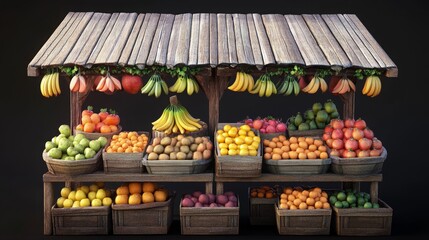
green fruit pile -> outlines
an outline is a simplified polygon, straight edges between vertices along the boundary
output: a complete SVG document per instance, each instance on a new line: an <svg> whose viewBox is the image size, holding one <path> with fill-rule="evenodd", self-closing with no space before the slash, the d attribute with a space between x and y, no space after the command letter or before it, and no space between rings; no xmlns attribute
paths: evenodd
<svg viewBox="0 0 429 240"><path fill-rule="evenodd" d="M83 134L71 135L71 130L70 126L66 125L62 125L58 128L60 133L58 136L54 136L51 141L47 141L45 144L45 151L47 152L48 156L54 159L71 160L81 160L86 159L93 158L99 150L103 148L107 143L107 138L103 137L100 137L96 140L90 140L86 138Z"/></svg>
<svg viewBox="0 0 429 240"><path fill-rule="evenodd" d="M296 115L289 118L287 128L292 131L296 131L297 130L301 131L319 129L324 129L326 125L330 123L331 119L339 118L339 114L336 106L331 100L327 100L323 105L318 102L313 104L312 108L305 111L303 115L299 112Z"/></svg>
<svg viewBox="0 0 429 240"><path fill-rule="evenodd" d="M350 190L346 190L348 191L344 191L336 192L329 197L329 201L331 205L337 208L379 208L379 204L377 203L372 203L370 197L371 196L367 193L361 192L354 192Z"/></svg>

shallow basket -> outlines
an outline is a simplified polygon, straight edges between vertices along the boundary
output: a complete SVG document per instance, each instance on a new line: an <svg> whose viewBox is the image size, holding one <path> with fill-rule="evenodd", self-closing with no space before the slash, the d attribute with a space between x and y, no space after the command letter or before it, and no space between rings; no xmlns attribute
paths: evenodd
<svg viewBox="0 0 429 240"><path fill-rule="evenodd" d="M301 130L295 130L293 131L288 129L288 137L299 137L303 136L308 137L316 137L320 138L323 136L324 130L325 129L317 129L309 130L305 130L299 131Z"/></svg>
<svg viewBox="0 0 429 240"><path fill-rule="evenodd" d="M91 207L67 208L57 208L55 204L51 210L52 217L53 233L55 235L107 235L111 230L111 210L109 206Z"/></svg>
<svg viewBox="0 0 429 240"><path fill-rule="evenodd" d="M205 122L199 121L199 124L203 126L202 127L200 130L192 132L186 131L185 132L183 135L195 137L203 137L208 135L208 126ZM161 138L166 136L173 137L180 135L182 133L175 133L167 134L162 131L158 131L154 130L152 132L153 139L155 137L161 137Z"/></svg>
<svg viewBox="0 0 429 240"><path fill-rule="evenodd" d="M118 126L118 130L114 132L108 133L88 133L80 130L74 129L74 133L75 135L80 133L84 135L87 139L91 140L95 140L102 136L107 138L109 140L112 136L121 132L122 130L122 128L119 124Z"/></svg>
<svg viewBox="0 0 429 240"><path fill-rule="evenodd" d="M387 151L383 146L383 150L381 156L377 157L355 158L340 158L335 156L331 156L332 161L331 168L333 172L337 174L352 175L376 174L381 172L384 162L387 157Z"/></svg>
<svg viewBox="0 0 429 240"><path fill-rule="evenodd" d="M277 204L275 204L276 218L277 228L280 235L329 235L330 231L331 218L332 214L332 209L296 210L280 209Z"/></svg>
<svg viewBox="0 0 429 240"><path fill-rule="evenodd" d="M167 234L172 222L174 195L173 195L165 202L158 202L135 205L123 204L120 205L112 204L113 234Z"/></svg>
<svg viewBox="0 0 429 240"><path fill-rule="evenodd" d="M322 174L327 172L331 164L331 158L325 159L290 160L288 159L282 160L264 160L265 166L266 171L270 173L277 174L298 174L302 175L315 174Z"/></svg>
<svg viewBox="0 0 429 240"><path fill-rule="evenodd" d="M147 146L145 148L142 153L108 153L104 150L110 145L110 141L103 150L102 154L104 171L106 173L142 173L143 169L142 160L146 150ZM148 146L150 141L150 134L147 132L143 132L141 131L137 133L140 135L145 133L148 138Z"/></svg>
<svg viewBox="0 0 429 240"><path fill-rule="evenodd" d="M102 149L100 149L93 158L81 160L68 160L54 159L48 156L47 152L43 150L42 157L46 164L49 172L53 174L60 175L75 175L92 173L98 170L101 166L101 155Z"/></svg>
<svg viewBox="0 0 429 240"><path fill-rule="evenodd" d="M257 156L238 156L240 155L230 156L229 155L221 156L220 153L219 145L215 137L214 143L215 143L216 176L221 177L248 178L246 177L259 177L261 174L262 166L261 143L258 148L258 152ZM218 127L215 131L215 136L217 136L217 129L221 129L227 124L237 127L244 124L236 123L219 123ZM255 136L260 136L258 130L252 129L253 132L255 132Z"/></svg>
<svg viewBox="0 0 429 240"><path fill-rule="evenodd" d="M211 158L206 160L205 159L199 160L147 160L147 156L146 154L142 162L146 169L149 174L155 174L174 175L178 175L195 174L205 172L209 165L212 160Z"/></svg>
<svg viewBox="0 0 429 240"><path fill-rule="evenodd" d="M390 235L392 222L393 210L391 207L381 200L379 200L380 208L374 209L356 208L340 209L333 207L333 210L335 215L336 227L336 231L338 235L345 236L375 236Z"/></svg>

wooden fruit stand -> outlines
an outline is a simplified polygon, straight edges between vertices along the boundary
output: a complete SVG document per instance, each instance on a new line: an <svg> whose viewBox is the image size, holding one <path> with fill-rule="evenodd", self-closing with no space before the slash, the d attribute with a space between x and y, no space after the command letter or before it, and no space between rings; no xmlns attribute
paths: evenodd
<svg viewBox="0 0 429 240"><path fill-rule="evenodd" d="M255 76L282 68L298 65L304 68L307 74L313 74L319 69L335 69L350 77L356 69L377 69L387 77L396 77L398 73L397 67L361 22L356 15L350 14L311 15L249 14L213 14L199 13L193 14L121 13L70 12L35 56L28 66L28 76L40 76L52 68L77 66L87 73L87 89L84 93L70 92L70 124L73 129L80 122L83 103L90 93L94 80L91 70L96 66L122 68L130 65L141 69L152 66L165 66L169 68L180 66L187 66L200 69L194 76L208 99L209 111L208 127L209 133L213 133L219 123L220 103L223 93L236 73L242 69ZM44 234L52 235L51 216L50 208L53 204L53 182L90 182L94 181L113 182L149 181L154 182L200 182L205 184L207 192L213 192L212 183L216 183L217 193L223 192L224 183L237 182L340 182L359 190L359 182L371 182L371 199L378 201L378 183L382 181L382 174L350 176L333 174L311 175L279 175L263 173L261 177L249 178L234 178L216 177L213 172L193 175L171 176L140 174L112 174L97 173L74 176L63 176L47 173L43 175L44 187ZM339 96L343 103L343 118L353 118L355 110L355 93L353 91Z"/></svg>

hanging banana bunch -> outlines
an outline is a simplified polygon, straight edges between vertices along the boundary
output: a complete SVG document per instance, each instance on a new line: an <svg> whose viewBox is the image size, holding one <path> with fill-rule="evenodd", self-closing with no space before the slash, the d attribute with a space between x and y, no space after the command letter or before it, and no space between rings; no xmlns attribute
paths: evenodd
<svg viewBox="0 0 429 240"><path fill-rule="evenodd" d="M315 74L308 85L301 89L302 91L307 93L312 94L316 93L319 89L323 92L326 92L328 88L328 86L325 80L324 79L326 76L331 75L331 71L326 69L317 70Z"/></svg>
<svg viewBox="0 0 429 240"><path fill-rule="evenodd" d="M47 98L54 96L58 96L61 92L59 81L59 73L57 70L53 70L49 71L48 69L48 71L44 76L41 81L40 86L40 90L42 95Z"/></svg>
<svg viewBox="0 0 429 240"><path fill-rule="evenodd" d="M162 92L164 92L165 95L168 95L169 91L168 87L166 83L157 72L150 77L148 81L141 89L141 93L144 94L148 94L148 96L155 96L156 98L160 97Z"/></svg>
<svg viewBox="0 0 429 240"><path fill-rule="evenodd" d="M381 72L377 70L373 69L367 69L365 70L356 70L355 75L358 79L362 80L365 76L366 78L365 83L363 88L362 90L362 94L372 97L378 96L381 92L382 86L380 78Z"/></svg>
<svg viewBox="0 0 429 240"><path fill-rule="evenodd" d="M269 97L273 94L277 94L277 90L275 85L272 81L269 73L265 73L258 78L252 90L248 92L250 92L252 94L258 94L260 98L261 97L266 96L264 97Z"/></svg>
<svg viewBox="0 0 429 240"><path fill-rule="evenodd" d="M173 71L173 75L178 75L178 77L176 81L169 89L170 92L181 93L185 91L186 89L187 94L190 95L194 94L199 92L199 86L195 79L191 76L199 70L197 69L191 69L188 67L184 67L182 68L177 68Z"/></svg>

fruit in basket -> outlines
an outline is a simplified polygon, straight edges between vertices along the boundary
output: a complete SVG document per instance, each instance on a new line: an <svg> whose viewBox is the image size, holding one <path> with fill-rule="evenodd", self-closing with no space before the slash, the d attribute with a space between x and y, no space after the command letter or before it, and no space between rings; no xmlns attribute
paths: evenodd
<svg viewBox="0 0 429 240"><path fill-rule="evenodd" d="M268 198L266 199L276 198L277 196L277 194L275 188L267 186L263 186L261 187L257 187L251 188L250 193L250 197L253 198Z"/></svg>
<svg viewBox="0 0 429 240"><path fill-rule="evenodd" d="M92 110L92 106L88 106L87 109L82 111L82 115L81 122L77 127L76 125L76 130L85 131L83 132L91 133L95 132L100 133L105 133L116 132L118 128L120 121L120 117L116 114L114 110L110 109L108 114L106 108L100 109L100 113L94 113Z"/></svg>
<svg viewBox="0 0 429 240"><path fill-rule="evenodd" d="M323 139L329 148L331 148L331 155L346 158L354 158L373 157L380 156L383 150L381 141L374 137L374 132L368 128L366 122L361 119L356 120L352 119L341 120L339 119L333 119L330 124L326 127L323 135Z"/></svg>
<svg viewBox="0 0 429 240"><path fill-rule="evenodd" d="M337 119L339 116L336 106L331 100L327 100L323 105L317 102L313 104L311 109L306 110L303 115L299 111L296 115L289 118L287 128L293 131L297 130L301 131L317 129L324 129L329 122L333 119Z"/></svg>
<svg viewBox="0 0 429 240"><path fill-rule="evenodd" d="M182 198L181 203L182 207L237 207L238 205L238 200L237 196L233 193L231 192L227 192L223 194L214 195L214 194L209 193L205 194L198 191L199 192L195 192L191 195L192 194L187 194Z"/></svg>
<svg viewBox="0 0 429 240"><path fill-rule="evenodd" d="M60 126L59 129L60 134L62 134L66 137L69 137L71 134L71 130L69 125L66 125L64 124Z"/></svg>
<svg viewBox="0 0 429 240"><path fill-rule="evenodd" d="M107 154L108 153L139 153L143 152L147 145L148 141L148 136L144 133L140 134L140 136L137 132L133 131L129 131L131 132L121 132L118 134L112 136L112 139L109 145L106 149Z"/></svg>
<svg viewBox="0 0 429 240"><path fill-rule="evenodd" d="M261 140L260 137L255 135L255 134L247 124L244 124L237 127L229 124L226 124L223 128L218 130L217 133L216 139L218 143L219 151L220 155L229 155L252 156L257 156L260 143Z"/></svg>
<svg viewBox="0 0 429 240"><path fill-rule="evenodd" d="M148 153L147 160L194 160L211 159L211 152L213 145L208 137L195 137L189 136L179 135L175 137L157 137L153 138L152 143L147 147L146 152Z"/></svg>
<svg viewBox="0 0 429 240"><path fill-rule="evenodd" d="M315 139L311 137L292 137L288 139L283 135L270 139L266 139L263 141L264 149L264 160L275 160L298 159L324 159L328 158L327 148L324 146L323 141L319 139Z"/></svg>
<svg viewBox="0 0 429 240"><path fill-rule="evenodd" d="M259 117L255 119L248 118L244 120L239 122L240 123L244 123L250 126L250 127L260 131L262 133L270 133L285 132L287 128L285 123L282 122L281 119L276 119L271 116L270 116L263 118Z"/></svg>
<svg viewBox="0 0 429 240"><path fill-rule="evenodd" d="M301 210L324 209L330 209L330 204L328 201L328 194L320 188L318 187L306 189L299 187L294 188L290 187L285 187L287 188L283 188L282 194L280 196L279 209L286 209L295 210L299 209Z"/></svg>

